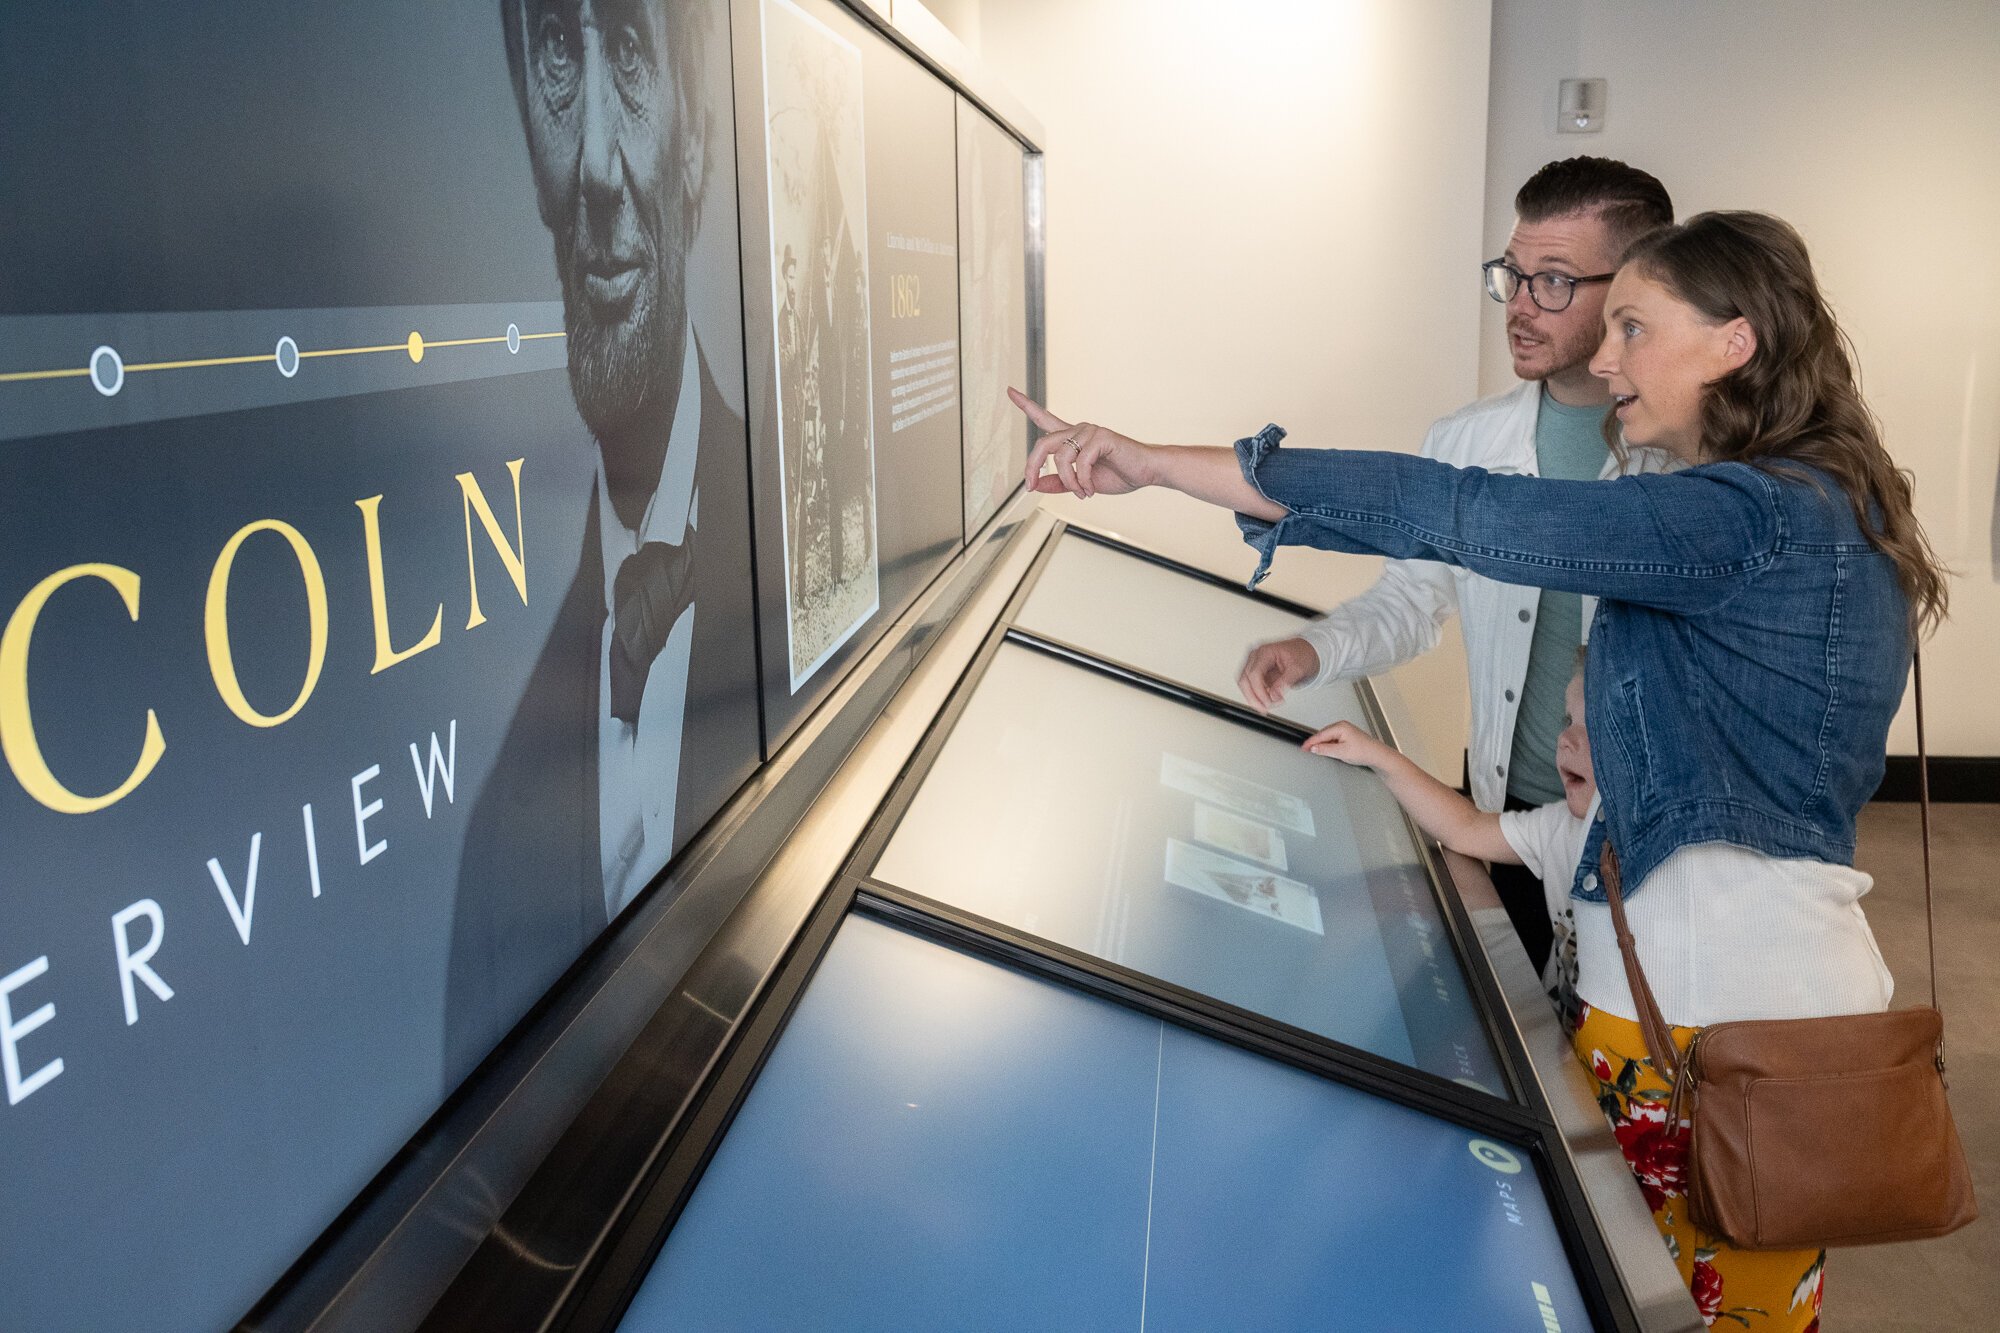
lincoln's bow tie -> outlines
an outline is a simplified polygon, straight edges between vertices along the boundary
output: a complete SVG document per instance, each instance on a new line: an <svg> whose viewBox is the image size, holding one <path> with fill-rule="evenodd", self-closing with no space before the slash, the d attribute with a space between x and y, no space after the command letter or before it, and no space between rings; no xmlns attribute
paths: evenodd
<svg viewBox="0 0 2000 1333"><path fill-rule="evenodd" d="M648 542L621 563L613 584L613 618L609 668L612 715L635 725L650 668L664 646L671 629L693 597L691 540L678 545L662 542Z"/></svg>

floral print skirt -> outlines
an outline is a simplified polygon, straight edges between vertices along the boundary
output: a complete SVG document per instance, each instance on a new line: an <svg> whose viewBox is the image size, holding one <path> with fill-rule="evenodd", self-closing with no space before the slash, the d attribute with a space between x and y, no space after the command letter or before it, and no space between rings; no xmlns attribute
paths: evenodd
<svg viewBox="0 0 2000 1333"><path fill-rule="evenodd" d="M1654 1069L1639 1025L1581 1003L1573 1038L1574 1052L1597 1083L1598 1099L1670 1252L1707 1325L1739 1326L1763 1333L1818 1333L1825 1251L1746 1251L1699 1228L1689 1215L1685 1193L1689 1139L1685 1121L1671 1133L1666 1122L1669 1085ZM1674 1028L1676 1043L1684 1046L1696 1029Z"/></svg>

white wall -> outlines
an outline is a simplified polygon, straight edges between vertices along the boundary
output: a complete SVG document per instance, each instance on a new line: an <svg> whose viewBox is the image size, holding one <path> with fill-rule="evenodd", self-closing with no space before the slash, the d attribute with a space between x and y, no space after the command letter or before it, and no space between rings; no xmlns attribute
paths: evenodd
<svg viewBox="0 0 2000 1333"><path fill-rule="evenodd" d="M1756 208L1783 215L1806 235L1823 284L1859 350L1865 388L1896 458L1917 473L1919 512L1941 555L1955 568L1952 620L1926 650L1929 733L1937 753L2000 756L2000 703L1995 702L1995 664L2000 661L2000 584L1994 556L1996 472L2000 467L2000 5L1990 0L1761 0L1494 0L1485 249L1497 255L1511 224L1511 196L1528 173L1549 159L1584 152L1623 158L1665 181L1682 216L1709 208ZM1556 84L1564 77L1604 77L1609 83L1606 128L1596 135L1555 133ZM1481 381L1490 388L1509 382L1497 307L1489 307ZM1907 709L1890 741L1892 752L1915 752Z"/></svg>
<svg viewBox="0 0 2000 1333"><path fill-rule="evenodd" d="M977 34L984 64L1042 119L1047 131L1049 392L1053 410L1157 441L1224 443L1278 421L1299 444L1416 450L1427 423L1476 395L1490 0L1255 0L1229 7L1202 0L989 0L953 26ZM1228 516L1163 493L1053 506L1209 568L1246 577L1254 562ZM1419 760L1456 782L1467 713L1462 658L1456 640L1396 675L1404 701L1417 705L1420 735L1402 737ZM1371 583L1380 562L1295 549L1282 552L1267 588L1326 607Z"/></svg>

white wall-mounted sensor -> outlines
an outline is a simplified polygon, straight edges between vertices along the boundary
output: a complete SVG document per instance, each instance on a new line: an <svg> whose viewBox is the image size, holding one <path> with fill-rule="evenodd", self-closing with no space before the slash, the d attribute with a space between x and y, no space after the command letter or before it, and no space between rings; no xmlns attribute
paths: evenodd
<svg viewBox="0 0 2000 1333"><path fill-rule="evenodd" d="M1557 129L1558 133L1594 133L1603 129L1606 101L1606 81L1602 79L1564 79L1559 86Z"/></svg>

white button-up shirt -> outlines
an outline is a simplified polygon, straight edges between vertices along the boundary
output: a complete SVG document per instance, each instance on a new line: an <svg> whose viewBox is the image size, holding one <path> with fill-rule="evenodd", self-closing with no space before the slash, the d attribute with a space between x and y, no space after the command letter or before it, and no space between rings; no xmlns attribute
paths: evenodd
<svg viewBox="0 0 2000 1333"><path fill-rule="evenodd" d="M1461 614L1471 696L1470 785L1473 799L1482 810L1497 811L1504 806L1514 727L1526 674L1540 589L1502 583L1438 562L1390 560L1374 586L1305 627L1300 634L1317 652L1322 670L1308 685L1380 674L1437 646L1446 619ZM1509 392L1481 400L1435 422L1426 435L1421 454L1455 466L1480 467L1495 473L1538 474L1535 437L1542 385L1526 381ZM1669 470L1678 465L1663 451L1634 448L1622 467L1615 452L1607 459L1602 477ZM1583 624L1586 637L1595 607L1595 598L1583 597Z"/></svg>
<svg viewBox="0 0 2000 1333"><path fill-rule="evenodd" d="M636 532L625 527L611 504L600 458L596 487L607 617L599 648L599 819L606 916L610 920L635 897L671 852L695 608L692 603L681 613L647 675L636 725L611 714L610 661L614 584L621 564L647 542L681 543L697 525L696 465L700 440L701 382L693 330L686 332L683 374L660 479Z"/></svg>

